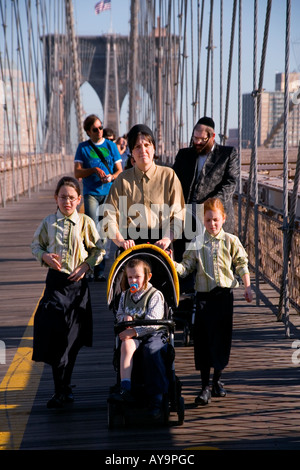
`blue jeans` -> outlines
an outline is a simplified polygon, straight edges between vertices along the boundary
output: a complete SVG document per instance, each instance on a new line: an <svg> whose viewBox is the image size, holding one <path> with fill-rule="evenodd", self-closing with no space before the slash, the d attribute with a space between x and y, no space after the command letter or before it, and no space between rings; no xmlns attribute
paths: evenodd
<svg viewBox="0 0 300 470"><path fill-rule="evenodd" d="M88 194L89 195L84 195L84 204L85 214L92 218L94 221L99 232L99 223L100 219L99 214L99 206L103 204L104 204L105 201L107 196L106 195L100 196L96 196ZM103 260L99 265L95 266L94 271L94 276L97 277L103 275L103 274L105 267L105 260L103 257Z"/></svg>

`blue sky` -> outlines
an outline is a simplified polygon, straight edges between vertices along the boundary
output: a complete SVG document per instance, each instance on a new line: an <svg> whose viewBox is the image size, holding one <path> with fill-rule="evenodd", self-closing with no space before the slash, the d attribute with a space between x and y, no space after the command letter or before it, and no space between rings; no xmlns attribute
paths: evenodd
<svg viewBox="0 0 300 470"><path fill-rule="evenodd" d="M130 0L112 0L111 9L96 15L93 9L98 0L73 0L76 34L83 35L108 34L111 30L118 34L128 34L130 30ZM268 91L274 91L276 72L284 72L285 62L285 34L286 0L273 0L265 71L264 88ZM243 49L242 62L242 89L243 93L251 92L253 83L253 10L254 0L243 0L242 7L242 45ZM300 30L299 26L300 10L300 0L292 0L291 13L291 43L299 42L295 47L291 44L290 53L290 71L300 71ZM227 79L227 64L229 52L230 32L232 17L232 0L223 0L224 8L224 36L223 77ZM259 72L267 0L258 0L258 37L257 60L257 81ZM232 82L230 94L231 102L236 101L237 79L237 29L235 39L234 62L232 72ZM215 17L214 36L214 44L219 44L219 0L214 0ZM83 90L83 106L86 112L95 112L95 100L89 96L90 94ZM209 6L210 2L206 0L205 5L205 27L202 40L205 46L208 35ZM229 117L228 127L237 127L237 110L231 109ZM219 51L218 46L215 50L214 63L215 71L218 75L219 61ZM218 118L219 98L217 93L214 98L215 109L214 113L216 122ZM121 115L121 132L126 132L126 114L123 108L123 115ZM202 55L204 67L206 67L206 57L204 51ZM193 4L196 12L197 1L193 0ZM225 101L226 87L223 86L223 93ZM217 74L214 82L219 82ZM238 23L238 15L237 14L236 27ZM295 49L297 57L293 55Z"/></svg>
<svg viewBox="0 0 300 470"><path fill-rule="evenodd" d="M80 35L108 34L111 25L110 23L112 20L113 32L120 34L128 34L130 30L129 20L130 22L130 0L111 0L111 10L107 10L96 16L94 8L98 0L73 0L74 15L76 31Z"/></svg>

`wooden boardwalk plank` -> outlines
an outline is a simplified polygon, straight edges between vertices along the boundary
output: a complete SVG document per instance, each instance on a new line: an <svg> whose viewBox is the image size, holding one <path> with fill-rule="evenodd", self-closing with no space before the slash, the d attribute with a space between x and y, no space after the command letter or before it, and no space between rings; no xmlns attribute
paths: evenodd
<svg viewBox="0 0 300 470"><path fill-rule="evenodd" d="M55 450L59 449L102 450L109 452L116 450L183 450L188 448L247 449L300 449L299 365L293 363L292 356L297 351L292 348L293 342L299 338L299 317L292 312L291 338L285 338L283 323L277 322L274 307L278 301L278 295L267 284L261 283L262 299L258 307L253 303L249 305L243 300L242 289L235 290L234 336L231 358L223 377L228 394L225 398L213 398L209 406L195 408L193 402L199 388L199 375L194 368L192 346L182 347L180 330L176 334L176 373L181 380L186 407L184 425L176 426L177 414L171 414L169 427L153 427L142 425L108 431L106 402L109 388L115 381L115 373L112 366L113 344L112 314L106 306L106 283L90 283L94 310L94 347L81 349L73 376L74 390L76 399L73 405L57 411L46 409L46 403L52 393L52 380L50 367L45 366L43 371L32 369L25 388L15 395L10 389L0 394L0 436L16 433L7 442L20 444L17 448L24 450ZM53 188L51 186L41 190L30 199L22 198L17 202L0 209L0 297L0 339L6 344L6 364L0 364L0 382L4 380L43 289L46 271L32 258L29 246L35 229L40 220L55 208L52 198ZM34 377L38 382L38 389L32 405L31 399ZM8 409L9 396L18 401L14 408ZM27 347L32 342L29 334L26 341ZM20 424L25 421L26 426L23 431Z"/></svg>

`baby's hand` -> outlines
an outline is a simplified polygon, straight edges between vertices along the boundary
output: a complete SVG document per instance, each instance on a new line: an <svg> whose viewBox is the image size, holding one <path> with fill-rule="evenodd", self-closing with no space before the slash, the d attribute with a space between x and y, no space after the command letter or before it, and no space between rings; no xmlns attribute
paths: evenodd
<svg viewBox="0 0 300 470"><path fill-rule="evenodd" d="M124 321L132 321L133 319L133 317L129 315L124 315L123 320Z"/></svg>

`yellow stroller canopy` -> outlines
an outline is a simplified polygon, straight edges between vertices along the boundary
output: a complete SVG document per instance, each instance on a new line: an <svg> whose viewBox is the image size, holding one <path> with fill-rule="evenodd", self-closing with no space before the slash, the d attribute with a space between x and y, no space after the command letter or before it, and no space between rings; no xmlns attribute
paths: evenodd
<svg viewBox="0 0 300 470"><path fill-rule="evenodd" d="M107 300L109 307L117 309L118 302L121 292L121 280L126 263L132 258L139 258L144 259L150 264L152 273L151 284L162 292L169 307L177 307L179 303L179 283L177 274L173 262L166 252L157 246L150 244L142 244L140 245L136 245L120 254L115 260L110 270L107 286Z"/></svg>

